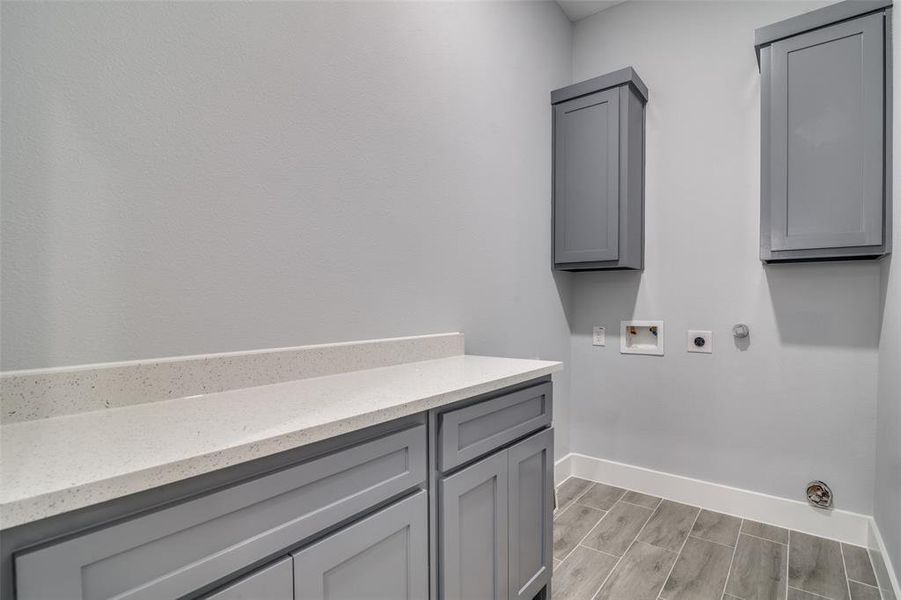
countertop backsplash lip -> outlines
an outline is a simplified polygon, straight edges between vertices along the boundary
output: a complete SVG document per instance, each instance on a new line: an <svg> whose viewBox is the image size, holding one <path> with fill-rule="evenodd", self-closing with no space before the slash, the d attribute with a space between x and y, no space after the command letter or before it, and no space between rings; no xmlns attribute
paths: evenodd
<svg viewBox="0 0 901 600"><path fill-rule="evenodd" d="M28 370L0 372L0 420L4 425L48 418L232 390L454 356L464 354L464 335L459 332L444 333L266 349Z"/></svg>

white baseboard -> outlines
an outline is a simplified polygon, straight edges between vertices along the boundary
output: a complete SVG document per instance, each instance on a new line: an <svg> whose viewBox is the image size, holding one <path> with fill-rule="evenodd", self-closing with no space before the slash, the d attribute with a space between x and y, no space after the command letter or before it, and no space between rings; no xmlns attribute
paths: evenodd
<svg viewBox="0 0 901 600"><path fill-rule="evenodd" d="M571 476L571 457L574 456L570 453L555 462L555 468L554 472L555 486L559 486L564 481Z"/></svg>
<svg viewBox="0 0 901 600"><path fill-rule="evenodd" d="M638 491L732 515L775 525L860 546L867 546L872 518L866 515L840 510L823 510L814 508L803 502L760 493L574 453L570 453L556 463L555 479L558 483L572 476Z"/></svg>
<svg viewBox="0 0 901 600"><path fill-rule="evenodd" d="M871 552L879 552L888 572L889 582L885 582L880 579L881 575L877 571L877 578L881 587L892 587L896 598L901 598L901 583L898 579L880 531L874 518L870 518L868 526L868 547ZM871 554L871 561L873 560Z"/></svg>

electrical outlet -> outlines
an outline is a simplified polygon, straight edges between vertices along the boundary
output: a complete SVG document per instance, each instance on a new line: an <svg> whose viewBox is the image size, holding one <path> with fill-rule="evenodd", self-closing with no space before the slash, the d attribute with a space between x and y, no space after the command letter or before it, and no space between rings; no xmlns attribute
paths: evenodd
<svg viewBox="0 0 901 600"><path fill-rule="evenodd" d="M691 353L713 353L713 336L712 331L696 330L688 330L687 335L687 351Z"/></svg>
<svg viewBox="0 0 901 600"><path fill-rule="evenodd" d="M605 327L595 326L593 328L593 338L592 340L593 346L606 346L606 336Z"/></svg>

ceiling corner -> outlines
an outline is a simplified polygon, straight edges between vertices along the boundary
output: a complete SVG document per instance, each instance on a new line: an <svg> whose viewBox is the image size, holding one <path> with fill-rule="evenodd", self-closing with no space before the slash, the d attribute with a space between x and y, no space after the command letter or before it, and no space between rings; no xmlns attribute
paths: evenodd
<svg viewBox="0 0 901 600"><path fill-rule="evenodd" d="M556 0L564 12L571 22L575 22L611 7L620 4L627 0Z"/></svg>

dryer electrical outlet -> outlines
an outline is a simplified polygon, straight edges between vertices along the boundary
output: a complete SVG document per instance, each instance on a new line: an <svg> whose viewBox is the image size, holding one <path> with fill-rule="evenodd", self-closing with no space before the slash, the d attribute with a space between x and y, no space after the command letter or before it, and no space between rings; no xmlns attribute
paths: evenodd
<svg viewBox="0 0 901 600"><path fill-rule="evenodd" d="M709 354L713 352L713 336L712 331L698 330L687 330L687 351L691 353L707 353Z"/></svg>

